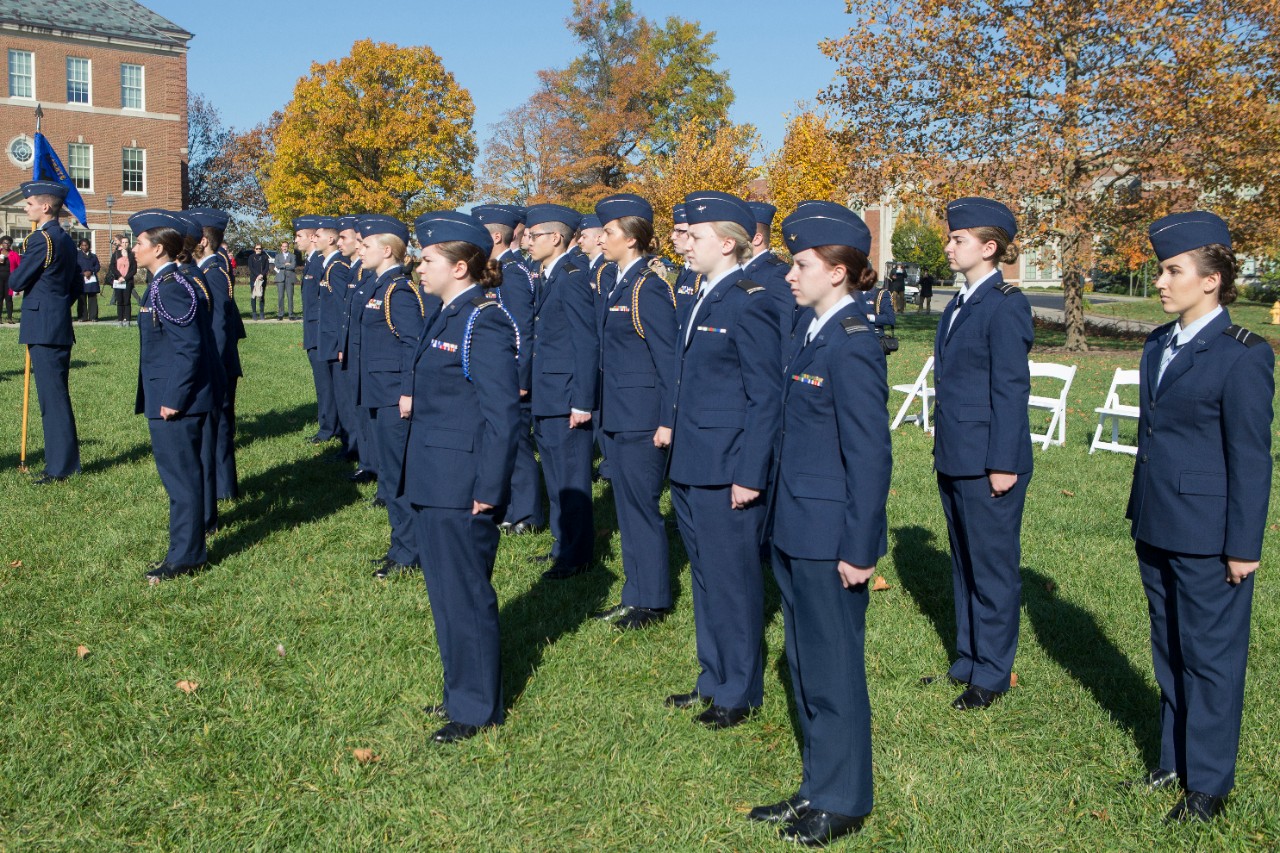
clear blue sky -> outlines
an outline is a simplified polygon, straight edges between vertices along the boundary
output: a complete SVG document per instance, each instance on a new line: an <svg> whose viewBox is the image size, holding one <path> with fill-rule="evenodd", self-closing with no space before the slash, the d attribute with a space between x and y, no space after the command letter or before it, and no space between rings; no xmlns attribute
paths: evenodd
<svg viewBox="0 0 1280 853"><path fill-rule="evenodd" d="M469 88L476 105L475 128L481 146L489 135L489 126L535 91L537 69L565 66L579 50L564 26L571 0L440 2L436 0L381 4L320 0L298 3L227 0L196 5L187 0L141 0L144 4L196 35L189 45L188 87L210 98L227 124L242 130L263 121L290 99L295 81L308 73L311 61L325 62L348 54L352 42L364 37L404 45L427 45L437 52L462 86ZM783 3L717 0L634 0L637 12L659 22L673 15L698 22L716 34L717 68L728 70L736 98L730 118L758 126L766 150L779 146L784 134L784 116L800 101L811 101L834 78L835 64L819 53L818 40L846 33L853 19L844 13L844 0L793 0Z"/></svg>

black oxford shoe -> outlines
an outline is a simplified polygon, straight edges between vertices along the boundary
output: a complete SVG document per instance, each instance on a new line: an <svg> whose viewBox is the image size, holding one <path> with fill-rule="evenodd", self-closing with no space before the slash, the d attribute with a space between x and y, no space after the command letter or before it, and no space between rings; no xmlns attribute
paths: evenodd
<svg viewBox="0 0 1280 853"><path fill-rule="evenodd" d="M937 674L924 676L919 679L920 686L928 686L936 682L942 681L944 679L953 685L967 688L969 686L968 682L957 679L947 674Z"/></svg>
<svg viewBox="0 0 1280 853"><path fill-rule="evenodd" d="M539 532L542 528L526 522L518 522L505 529L508 534L513 536L530 535Z"/></svg>
<svg viewBox="0 0 1280 853"><path fill-rule="evenodd" d="M562 580L574 577L588 572L591 568L591 563L583 563L578 565L566 564L555 564L549 569L541 574L543 578L549 580Z"/></svg>
<svg viewBox="0 0 1280 853"><path fill-rule="evenodd" d="M1153 791L1165 788L1178 782L1177 772L1163 769L1154 769L1138 779L1126 780L1119 785L1123 789Z"/></svg>
<svg viewBox="0 0 1280 853"><path fill-rule="evenodd" d="M809 847L823 847L838 838L856 832L861 829L865 816L848 816L816 809L809 809L803 816L781 828L778 833L783 839L793 841Z"/></svg>
<svg viewBox="0 0 1280 853"><path fill-rule="evenodd" d="M531 558L531 561L537 563L550 563L555 562L556 558L554 554L550 552L535 556Z"/></svg>
<svg viewBox="0 0 1280 853"><path fill-rule="evenodd" d="M951 703L951 707L957 710L969 710L984 709L995 703L1002 694L974 685L973 684Z"/></svg>
<svg viewBox="0 0 1280 853"><path fill-rule="evenodd" d="M757 806L751 809L747 816L749 820L768 823L793 822L804 816L810 809L810 801L797 793L788 799L780 802L769 805Z"/></svg>
<svg viewBox="0 0 1280 853"><path fill-rule="evenodd" d="M358 484L367 483L376 481L377 477L375 473L371 471L363 469L358 469L348 476L348 480Z"/></svg>
<svg viewBox="0 0 1280 853"><path fill-rule="evenodd" d="M155 584L185 575L191 574L203 568L205 564L175 565L163 561L159 566L147 572L144 577L151 583Z"/></svg>
<svg viewBox="0 0 1280 853"><path fill-rule="evenodd" d="M735 727L746 721L751 716L753 709L749 707L728 708L712 704L695 718L698 722L710 728L719 730Z"/></svg>
<svg viewBox="0 0 1280 853"><path fill-rule="evenodd" d="M443 703L424 706L423 710L424 714L443 720L448 720L447 712Z"/></svg>
<svg viewBox="0 0 1280 853"><path fill-rule="evenodd" d="M449 744L469 739L480 733L481 727L451 721L431 735L433 741L440 744Z"/></svg>
<svg viewBox="0 0 1280 853"><path fill-rule="evenodd" d="M665 706L680 709L686 709L696 707L704 707L710 704L710 699L702 696L695 691L689 693L668 695L664 701Z"/></svg>
<svg viewBox="0 0 1280 853"><path fill-rule="evenodd" d="M379 497L375 497L369 504L374 508L386 508L387 504L385 500Z"/></svg>
<svg viewBox="0 0 1280 853"><path fill-rule="evenodd" d="M403 574L408 574L416 571L415 567L397 563L390 560L389 559L373 572L373 578L378 579L386 579Z"/></svg>
<svg viewBox="0 0 1280 853"><path fill-rule="evenodd" d="M597 620L610 620L618 618L627 614L633 609L630 606L619 604L612 607L591 613L591 618Z"/></svg>
<svg viewBox="0 0 1280 853"><path fill-rule="evenodd" d="M1226 797L1188 790L1165 818L1165 823L1172 823L1190 821L1209 822L1222 813L1225 808Z"/></svg>
<svg viewBox="0 0 1280 853"><path fill-rule="evenodd" d="M658 609L635 607L628 612L622 615L614 621L614 627L620 630L638 630L664 620L670 611Z"/></svg>

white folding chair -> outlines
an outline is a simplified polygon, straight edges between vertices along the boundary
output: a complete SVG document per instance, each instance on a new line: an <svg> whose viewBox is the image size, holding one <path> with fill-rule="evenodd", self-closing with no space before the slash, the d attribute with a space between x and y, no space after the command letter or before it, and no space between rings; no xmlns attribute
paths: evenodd
<svg viewBox="0 0 1280 853"><path fill-rule="evenodd" d="M1033 394L1029 397L1028 404L1030 408L1051 411L1050 423L1044 433L1037 433L1033 424L1031 431L1032 439L1041 443L1042 450L1053 444L1059 446L1065 445L1065 429L1067 402L1068 395L1077 369L1075 365L1066 365L1029 361L1028 364L1032 381L1038 378L1050 378L1062 381L1060 393L1056 396L1041 396Z"/></svg>
<svg viewBox="0 0 1280 853"><path fill-rule="evenodd" d="M1100 418L1090 448L1090 454L1099 449L1128 454L1136 456L1137 446L1120 442L1119 427L1121 419L1130 419L1136 421L1139 417L1139 406L1123 404L1120 399L1121 389L1132 386L1136 388L1140 381L1140 370L1115 369L1112 382L1103 406L1094 410ZM1109 419L1111 423L1111 441L1101 441L1105 424Z"/></svg>
<svg viewBox="0 0 1280 853"><path fill-rule="evenodd" d="M929 413L930 401L935 392L929 383L929 378L932 372L934 363L934 356L929 356L914 383L891 386L893 390L906 393L907 397L901 406L891 426L891 430L896 430L907 417L909 411L917 397L921 402L921 414L911 416L910 420L915 423L919 423L926 432L931 432L929 421Z"/></svg>

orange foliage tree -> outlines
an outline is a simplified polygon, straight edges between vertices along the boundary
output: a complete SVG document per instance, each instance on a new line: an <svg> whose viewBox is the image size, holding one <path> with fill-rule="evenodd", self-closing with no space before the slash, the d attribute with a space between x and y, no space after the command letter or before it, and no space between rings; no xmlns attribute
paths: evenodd
<svg viewBox="0 0 1280 853"><path fill-rule="evenodd" d="M282 222L301 212L372 212L411 218L427 210L456 207L473 193L472 164L477 153L472 125L474 107L469 92L459 85L430 47L405 47L363 40L354 42L350 56L324 64L313 63L310 76L301 78L274 131L262 167L265 191L272 215Z"/></svg>
<svg viewBox="0 0 1280 853"><path fill-rule="evenodd" d="M879 0L845 4L858 19L846 37L822 43L822 51L839 62L838 75L821 100L846 118L849 140L845 148L853 175L871 190L938 209L947 198L976 192L1001 198L1020 213L1021 240L1055 246L1063 266L1068 349L1086 349L1082 295L1097 236L1136 229L1167 210L1204 204L1223 213L1238 231L1241 248L1254 245L1280 221L1280 159L1274 141L1279 135L1280 7L1270 0ZM876 133L856 132L866 121L874 123Z"/></svg>
<svg viewBox="0 0 1280 853"><path fill-rule="evenodd" d="M773 225L773 245L777 251L785 247L781 233L781 222L803 200L818 199L847 204L850 199L846 161L825 114L805 110L789 118L782 146L767 159L765 170L769 199L779 209Z"/></svg>

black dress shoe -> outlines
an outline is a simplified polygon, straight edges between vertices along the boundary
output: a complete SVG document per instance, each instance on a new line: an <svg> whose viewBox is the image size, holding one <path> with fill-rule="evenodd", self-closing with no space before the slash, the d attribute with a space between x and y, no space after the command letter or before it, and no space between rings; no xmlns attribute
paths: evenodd
<svg viewBox="0 0 1280 853"><path fill-rule="evenodd" d="M592 619L605 621L615 619L625 615L633 610L630 606L619 604L610 608L594 612L590 615Z"/></svg>
<svg viewBox="0 0 1280 853"><path fill-rule="evenodd" d="M922 686L927 686L939 681L945 679L955 686L968 687L968 682L957 679L947 674L930 675L919 678L919 684Z"/></svg>
<svg viewBox="0 0 1280 853"><path fill-rule="evenodd" d="M951 707L957 710L971 710L987 708L998 700L1002 694L974 685L973 684L951 703Z"/></svg>
<svg viewBox="0 0 1280 853"><path fill-rule="evenodd" d="M32 481L32 484L38 486L43 486L65 481L70 478L67 476L57 476L46 474Z"/></svg>
<svg viewBox="0 0 1280 853"><path fill-rule="evenodd" d="M836 839L860 830L865 820L865 816L848 816L816 809L810 809L803 816L780 829L779 834L783 839L793 841L809 847L820 847L825 846Z"/></svg>
<svg viewBox="0 0 1280 853"><path fill-rule="evenodd" d="M324 444L331 440L331 438L322 438L317 434L307 439L307 443L314 445Z"/></svg>
<svg viewBox="0 0 1280 853"><path fill-rule="evenodd" d="M712 704L696 717L697 722L714 729L725 729L734 727L746 721L755 709L748 707L728 708Z"/></svg>
<svg viewBox="0 0 1280 853"><path fill-rule="evenodd" d="M631 630L640 629L663 620L670 614L668 610L660 609L633 607L629 612L622 615L612 624L620 630Z"/></svg>
<svg viewBox="0 0 1280 853"><path fill-rule="evenodd" d="M551 552L544 554L535 556L531 558L531 561L537 563L547 563L556 561L556 556Z"/></svg>
<svg viewBox="0 0 1280 853"><path fill-rule="evenodd" d="M517 536L534 534L540 531L542 528L527 522L518 522L509 526L503 531L511 535Z"/></svg>
<svg viewBox="0 0 1280 853"><path fill-rule="evenodd" d="M1155 791L1177 783L1178 779L1176 772L1163 769L1154 769L1138 779L1126 780L1120 784L1120 788L1134 790L1139 789L1147 791Z"/></svg>
<svg viewBox="0 0 1280 853"><path fill-rule="evenodd" d="M372 566L377 567L385 564L390 561L388 555L384 555L376 558L370 558L368 563Z"/></svg>
<svg viewBox="0 0 1280 853"><path fill-rule="evenodd" d="M373 578L378 579L387 579L394 576L416 572L416 567L397 563L388 559L378 568L373 573Z"/></svg>
<svg viewBox="0 0 1280 853"><path fill-rule="evenodd" d="M1188 790L1165 818L1165 823L1192 821L1208 822L1212 820L1223 812L1225 808L1226 797Z"/></svg>
<svg viewBox="0 0 1280 853"><path fill-rule="evenodd" d="M447 712L443 703L436 704L424 706L423 711L426 715L438 718L442 720L448 720Z"/></svg>
<svg viewBox="0 0 1280 853"><path fill-rule="evenodd" d="M193 573L204 567L204 564L181 565L174 565L163 561L159 566L147 572L144 577L152 584Z"/></svg>
<svg viewBox="0 0 1280 853"><path fill-rule="evenodd" d="M375 498L371 500L370 505L374 508L386 508L387 504L385 500L379 497L375 497Z"/></svg>
<svg viewBox="0 0 1280 853"><path fill-rule="evenodd" d="M564 580L590 571L591 567L591 563L584 563L576 565L556 563L541 575L543 578L549 580Z"/></svg>
<svg viewBox="0 0 1280 853"><path fill-rule="evenodd" d="M441 744L447 744L462 741L475 736L480 733L481 727L450 721L432 735L432 741Z"/></svg>
<svg viewBox="0 0 1280 853"><path fill-rule="evenodd" d="M747 816L749 820L768 823L793 822L804 816L810 809L810 801L797 793L788 799L774 804L754 807L750 811Z"/></svg>
<svg viewBox="0 0 1280 853"><path fill-rule="evenodd" d="M675 694L667 696L664 702L666 706L679 709L686 709L696 707L704 707L710 704L710 699L702 696L696 692L681 694Z"/></svg>
<svg viewBox="0 0 1280 853"><path fill-rule="evenodd" d="M377 476L374 472L363 469L358 469L348 476L348 480L355 483L365 483L377 481Z"/></svg>

